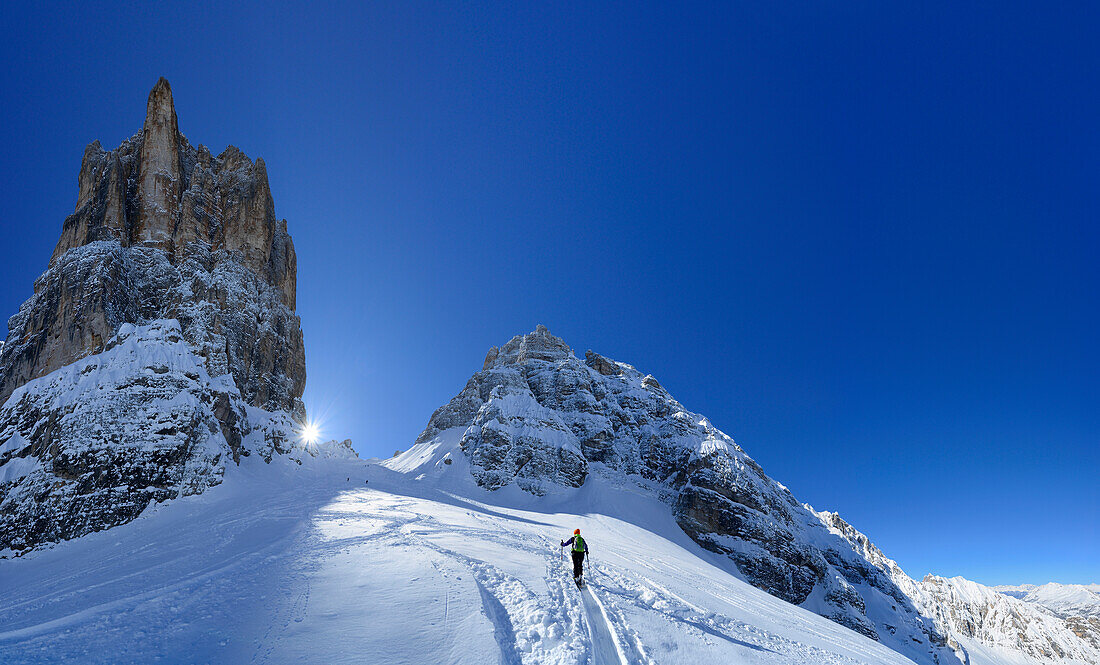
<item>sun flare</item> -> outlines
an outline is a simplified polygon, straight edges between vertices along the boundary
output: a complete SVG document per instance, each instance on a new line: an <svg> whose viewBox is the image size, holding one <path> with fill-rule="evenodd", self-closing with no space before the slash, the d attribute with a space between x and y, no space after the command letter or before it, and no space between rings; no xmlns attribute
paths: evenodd
<svg viewBox="0 0 1100 665"><path fill-rule="evenodd" d="M303 425L301 432L301 437L302 441L308 444L315 444L319 439L321 434L317 425L313 423L307 423Z"/></svg>

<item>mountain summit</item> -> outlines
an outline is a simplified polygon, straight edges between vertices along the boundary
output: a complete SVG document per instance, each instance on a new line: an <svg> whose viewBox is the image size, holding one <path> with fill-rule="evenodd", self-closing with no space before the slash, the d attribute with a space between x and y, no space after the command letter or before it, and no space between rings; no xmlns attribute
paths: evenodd
<svg viewBox="0 0 1100 665"><path fill-rule="evenodd" d="M225 461L258 452L265 457L291 449L295 422L304 419L305 350L295 303L296 256L285 220L277 220L264 164L231 146L215 157L204 145L192 146L179 131L170 85L162 77L149 94L143 130L108 152L96 140L86 148L80 170L76 210L66 218L48 268L34 283L34 293L8 322L8 339L0 348L0 452L0 548L22 549L126 522L154 501L197 492L220 481Z"/></svg>

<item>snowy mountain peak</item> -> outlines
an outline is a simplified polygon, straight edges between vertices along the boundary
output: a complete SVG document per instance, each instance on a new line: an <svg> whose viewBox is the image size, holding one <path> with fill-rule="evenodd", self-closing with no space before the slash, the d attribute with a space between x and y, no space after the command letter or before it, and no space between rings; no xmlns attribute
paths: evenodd
<svg viewBox="0 0 1100 665"><path fill-rule="evenodd" d="M1098 585L1046 583L1042 585L1023 585L1017 589L1022 592L1021 596L1006 592L1006 595L1014 595L1024 601L1041 605L1061 615L1068 615L1073 614L1091 616L1100 616L1100 591Z"/></svg>
<svg viewBox="0 0 1100 665"><path fill-rule="evenodd" d="M1001 653L1000 658L1007 660L1014 654L1022 654L1036 662L1071 662L1100 663L1100 650L1087 634L1078 632L1070 622L1039 606L998 592L994 589L960 577L946 578L929 574L920 582L917 603L927 615L931 616L953 636L955 642L962 645L973 656L976 652ZM987 656L996 662L996 656Z"/></svg>
<svg viewBox="0 0 1100 665"><path fill-rule="evenodd" d="M572 350L562 339L551 334L545 325L539 324L534 332L523 335L517 335L501 347L492 347L487 354L483 366L483 370L504 367L510 365L519 365L531 360L540 360L548 362L556 362L573 356Z"/></svg>
<svg viewBox="0 0 1100 665"><path fill-rule="evenodd" d="M992 588L1005 595L1054 614L1063 620L1069 630L1092 646L1096 651L1100 653L1100 584L1070 584L1048 583L1041 585L1028 584L1013 586L998 586Z"/></svg>
<svg viewBox="0 0 1100 665"><path fill-rule="evenodd" d="M920 662L934 663L943 657L954 657L930 622L924 620L896 584L843 538L832 535L817 515L800 505L786 488L773 481L730 437L676 401L653 376L589 350L581 362L564 341L542 326L490 350L483 367L449 403L436 410L413 450L395 461L393 466L420 475L430 465L436 474L469 473L480 487L492 490L513 486L537 497L583 487L594 474L602 480L659 498L679 527L699 545L721 556L729 567L752 584L791 603L803 606L881 642ZM441 444L450 431L459 433L453 451ZM443 465L446 455L463 455L465 464Z"/></svg>

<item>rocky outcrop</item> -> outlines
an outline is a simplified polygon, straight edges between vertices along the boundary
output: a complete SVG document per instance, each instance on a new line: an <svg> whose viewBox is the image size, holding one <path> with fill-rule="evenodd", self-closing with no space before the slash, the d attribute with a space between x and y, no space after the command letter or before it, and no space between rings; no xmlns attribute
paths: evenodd
<svg viewBox="0 0 1100 665"><path fill-rule="evenodd" d="M585 363L600 374L604 376L609 376L621 373L621 369L619 368L618 364L588 349L585 353Z"/></svg>
<svg viewBox="0 0 1100 665"><path fill-rule="evenodd" d="M428 443L444 430L462 428L461 445L477 483L491 491L512 484L536 494L580 486L593 474L656 494L668 503L681 528L702 547L727 557L747 581L771 594L815 612L894 649L920 664L967 662L967 652L955 624L931 610L936 601L869 540L835 513L819 512L797 501L787 488L771 479L734 441L704 417L686 410L654 377L589 350L581 362L565 342L542 327L489 350L482 367L455 398L435 411L417 443ZM1055 641L1036 647L1033 653L1058 655Z"/></svg>
<svg viewBox="0 0 1100 665"><path fill-rule="evenodd" d="M130 521L152 502L198 493L220 482L227 462L256 452L267 458L291 448L286 433L294 428L288 414L263 412L245 405L230 375L211 377L202 361L185 342L177 320L159 320L146 325L123 324L102 353L94 354L18 388L0 411L0 549L22 550L40 543L66 539Z"/></svg>
<svg viewBox="0 0 1100 665"><path fill-rule="evenodd" d="M581 449L582 443L554 410L540 403L537 395L550 396L576 376L562 376L554 371L559 361L572 354L570 349L541 326L533 335L515 338L501 348L493 347L487 354L482 371L474 375L460 394L436 411L418 442L426 440L441 430L460 425L468 427L461 444L471 462L478 483L493 490L514 483L535 494L541 494L544 482L577 488L583 483L588 472L587 461ZM565 387L572 395L576 390Z"/></svg>
<svg viewBox="0 0 1100 665"><path fill-rule="evenodd" d="M125 522L151 501L197 492L220 481L225 463L253 453L268 457L292 449L295 423L304 419L305 353L299 318L294 314L296 258L285 220L276 219L264 163L229 147L215 158L205 146L192 146L179 131L169 82L161 78L150 93L142 131L108 152L96 141L86 148L78 178L77 209L66 219L46 272L35 281L33 295L8 322L9 335L0 352L0 548L21 549Z"/></svg>

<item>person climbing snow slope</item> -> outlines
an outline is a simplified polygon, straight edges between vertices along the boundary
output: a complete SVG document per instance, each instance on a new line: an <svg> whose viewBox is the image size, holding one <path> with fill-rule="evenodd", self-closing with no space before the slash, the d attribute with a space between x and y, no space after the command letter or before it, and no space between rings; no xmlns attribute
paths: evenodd
<svg viewBox="0 0 1100 665"><path fill-rule="evenodd" d="M567 541L561 541L561 547L571 546L571 553L573 565L574 580L578 587L583 584L583 565L584 559L588 552L587 544L580 534L579 528L574 531L574 535Z"/></svg>

